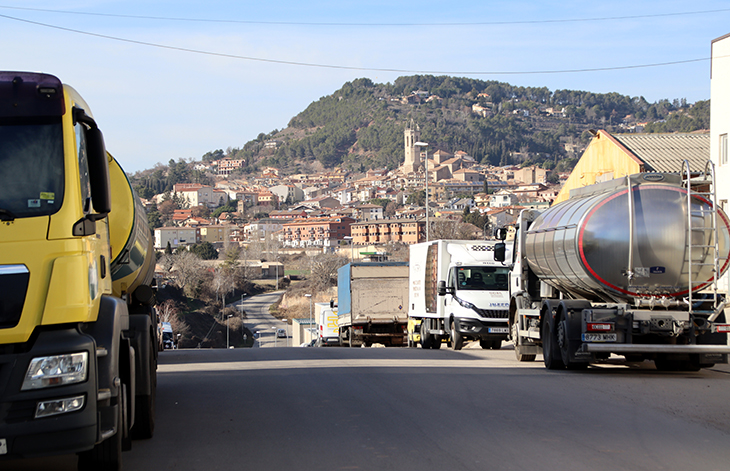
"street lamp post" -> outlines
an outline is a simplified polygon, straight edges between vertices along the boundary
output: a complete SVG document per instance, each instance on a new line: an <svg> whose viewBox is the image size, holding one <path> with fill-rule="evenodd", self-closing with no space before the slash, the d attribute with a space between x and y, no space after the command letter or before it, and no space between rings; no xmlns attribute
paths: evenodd
<svg viewBox="0 0 730 471"><path fill-rule="evenodd" d="M229 341L229 320L232 316L233 315L229 314L226 319L227 340L226 345L227 345L226 349L230 348Z"/></svg>
<svg viewBox="0 0 730 471"><path fill-rule="evenodd" d="M426 148L425 153L424 163L425 177L425 201L426 223L426 242L430 241L429 240L429 199L428 182L429 178L428 165L427 148L430 144L423 142L418 141L413 146L419 147Z"/></svg>
<svg viewBox="0 0 730 471"><path fill-rule="evenodd" d="M309 298L310 310L309 328L310 336L310 342L312 339L312 322L312 294L305 294L304 296L308 298Z"/></svg>

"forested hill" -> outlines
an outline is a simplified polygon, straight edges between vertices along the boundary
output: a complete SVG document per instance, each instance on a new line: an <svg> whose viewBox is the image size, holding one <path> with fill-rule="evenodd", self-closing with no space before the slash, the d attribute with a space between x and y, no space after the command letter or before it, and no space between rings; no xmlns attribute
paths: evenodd
<svg viewBox="0 0 730 471"><path fill-rule="evenodd" d="M508 83L442 76L417 75L398 78L393 84L377 84L365 78L344 84L342 88L314 102L292 119L285 130L260 135L241 149L229 149L228 157L245 158L250 163L247 172L266 164L286 171L305 171L315 159L326 168L339 166L358 171L379 167L396 168L403 160L403 129L411 119L420 127L422 141L429 142L431 150L465 151L479 162L497 165L524 163L525 159L548 168L565 166L562 159L580 157L570 152L583 146L590 140L589 128L605 129L611 132L628 132L628 127L647 122L644 132L688 132L709 128L709 100L690 104L683 100L663 100L650 104L642 97L631 97L613 93L602 94L580 91L512 86ZM209 159L223 151L205 155Z"/></svg>

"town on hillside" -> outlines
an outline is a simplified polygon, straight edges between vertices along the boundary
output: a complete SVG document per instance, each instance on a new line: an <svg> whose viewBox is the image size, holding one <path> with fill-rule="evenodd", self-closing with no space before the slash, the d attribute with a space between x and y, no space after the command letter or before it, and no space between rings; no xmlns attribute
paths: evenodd
<svg viewBox="0 0 730 471"><path fill-rule="evenodd" d="M375 169L358 175L337 169L315 174L281 175L276 168L265 168L257 175L244 179L229 179L230 172L243 165L244 161L222 160L196 165L196 170L216 171L215 185L177 183L171 192L156 195L144 202L148 208L157 205L160 213L170 216L163 226L154 228L155 248L159 250L180 248L208 242L218 249L234 244L244 246L253 242L273 244L282 251L334 252L355 260L377 253L387 253L394 244L415 244L426 240L426 206L432 238L484 239L489 237L492 229L512 224L522 208L547 208L557 196L567 173L551 176L549 171L537 166L519 167L515 166L497 167L480 164L464 152L449 153L420 142L420 132L417 124L410 122L404 128L404 162L397 170Z"/></svg>

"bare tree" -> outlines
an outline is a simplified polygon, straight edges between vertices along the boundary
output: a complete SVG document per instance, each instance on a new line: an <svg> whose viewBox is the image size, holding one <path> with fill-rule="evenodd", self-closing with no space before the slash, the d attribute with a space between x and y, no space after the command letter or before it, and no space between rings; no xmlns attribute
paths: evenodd
<svg viewBox="0 0 730 471"><path fill-rule="evenodd" d="M174 265L174 256L169 254L163 254L157 263L165 273L170 273Z"/></svg>
<svg viewBox="0 0 730 471"><path fill-rule="evenodd" d="M177 314L170 319L171 327L175 336L179 335L183 337L188 337L191 331L190 327L180 314Z"/></svg>
<svg viewBox="0 0 730 471"><path fill-rule="evenodd" d="M174 269L176 284L188 296L192 297L199 282L202 278L203 263L201 259L196 255L188 251L182 251L174 255Z"/></svg>
<svg viewBox="0 0 730 471"><path fill-rule="evenodd" d="M158 316L161 322L170 322L173 317L176 317L179 312L179 308L177 302L171 299L169 299L157 305L156 308Z"/></svg>
<svg viewBox="0 0 730 471"><path fill-rule="evenodd" d="M409 245L404 243L398 242L388 244L387 249L389 260L394 261L409 261Z"/></svg>
<svg viewBox="0 0 730 471"><path fill-rule="evenodd" d="M434 240L439 239L474 240L473 225L451 220L441 219L431 223L429 238Z"/></svg>
<svg viewBox="0 0 730 471"><path fill-rule="evenodd" d="M160 322L169 322L174 335L188 336L191 330L189 326L185 321L181 315L179 304L175 300L169 299L157 305L156 308Z"/></svg>
<svg viewBox="0 0 730 471"><path fill-rule="evenodd" d="M216 269L213 279L213 286L216 292L216 298L220 297L222 301L222 307L225 308L225 296L235 289L235 269L223 266L221 266Z"/></svg>
<svg viewBox="0 0 730 471"><path fill-rule="evenodd" d="M337 284L337 269L349 262L348 258L332 254L321 254L314 257L311 261L312 265L310 278L315 289L324 289Z"/></svg>

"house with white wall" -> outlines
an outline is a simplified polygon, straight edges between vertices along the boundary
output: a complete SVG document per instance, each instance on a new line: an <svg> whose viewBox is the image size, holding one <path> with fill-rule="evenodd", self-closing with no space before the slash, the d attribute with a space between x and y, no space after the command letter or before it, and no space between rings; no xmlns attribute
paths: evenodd
<svg viewBox="0 0 730 471"><path fill-rule="evenodd" d="M710 147L711 159L715 165L717 183L716 188L718 205L726 211L730 213L730 156L728 138L730 134L730 33L711 41L711 102ZM727 293L728 287L728 276L727 274L720 281L719 288Z"/></svg>

